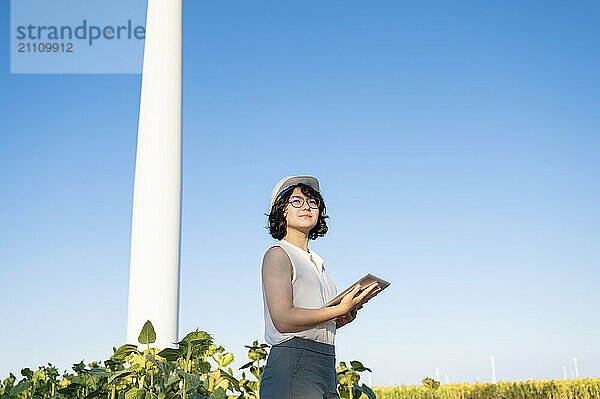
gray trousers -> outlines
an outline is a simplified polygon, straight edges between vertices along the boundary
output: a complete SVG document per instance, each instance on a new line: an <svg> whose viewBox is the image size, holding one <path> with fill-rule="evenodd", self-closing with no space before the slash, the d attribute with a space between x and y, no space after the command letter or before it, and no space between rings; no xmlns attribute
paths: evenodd
<svg viewBox="0 0 600 399"><path fill-rule="evenodd" d="M327 344L297 337L291 339L271 347L261 378L259 392L260 399L340 399L337 390L337 380L335 366L336 362L334 345Z"/></svg>

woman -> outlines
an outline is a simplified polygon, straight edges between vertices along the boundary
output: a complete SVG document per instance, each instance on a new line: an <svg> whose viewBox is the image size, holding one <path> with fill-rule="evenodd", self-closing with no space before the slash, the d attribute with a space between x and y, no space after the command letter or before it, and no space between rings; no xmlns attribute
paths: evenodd
<svg viewBox="0 0 600 399"><path fill-rule="evenodd" d="M272 346L261 378L259 393L261 399L307 399L338 398L335 365L335 351L334 342L336 330L354 320L358 311L362 306L361 301L373 290L379 290L376 282L370 285L355 297L360 288L359 284L343 298L340 304L330 307L323 306L337 295L336 288L325 271L322 258L308 247L308 241L324 235L327 231L324 201L320 193L318 180L311 176L289 176L279 181L272 191L269 218L269 233L280 242L266 251L262 264L262 281L266 342Z"/></svg>

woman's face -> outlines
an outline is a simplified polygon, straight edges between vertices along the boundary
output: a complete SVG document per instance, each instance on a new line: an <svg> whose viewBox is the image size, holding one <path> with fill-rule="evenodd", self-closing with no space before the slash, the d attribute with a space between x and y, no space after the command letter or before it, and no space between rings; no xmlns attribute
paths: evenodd
<svg viewBox="0 0 600 399"><path fill-rule="evenodd" d="M308 199L305 194L303 194L300 187L295 187L288 202L284 215L286 219L288 229L292 228L303 232L308 235L311 229L317 224L319 213L319 209L314 209L309 206ZM297 200L298 198L302 198L302 205L298 208L293 207L291 201Z"/></svg>

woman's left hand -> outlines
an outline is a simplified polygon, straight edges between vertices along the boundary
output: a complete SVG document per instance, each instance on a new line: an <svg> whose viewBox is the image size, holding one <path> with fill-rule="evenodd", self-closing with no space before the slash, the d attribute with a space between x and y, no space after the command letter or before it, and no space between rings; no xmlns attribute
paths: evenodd
<svg viewBox="0 0 600 399"><path fill-rule="evenodd" d="M336 328L339 328L353 321L356 317L358 309L362 308L362 304L352 309L347 313L340 316L335 319L336 323Z"/></svg>

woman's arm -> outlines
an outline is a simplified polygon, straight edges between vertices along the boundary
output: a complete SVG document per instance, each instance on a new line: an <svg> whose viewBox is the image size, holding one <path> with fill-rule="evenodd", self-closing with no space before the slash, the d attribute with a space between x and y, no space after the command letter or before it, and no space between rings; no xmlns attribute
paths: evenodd
<svg viewBox="0 0 600 399"><path fill-rule="evenodd" d="M376 284L364 290L358 297L354 298L360 287L357 285L354 290L347 294L337 306L325 307L318 309L309 309L292 306L291 262L284 250L278 247L273 247L267 251L263 259L262 270L262 276L267 304L274 326L280 333L296 332L310 329L317 325L346 313L376 287Z"/></svg>

